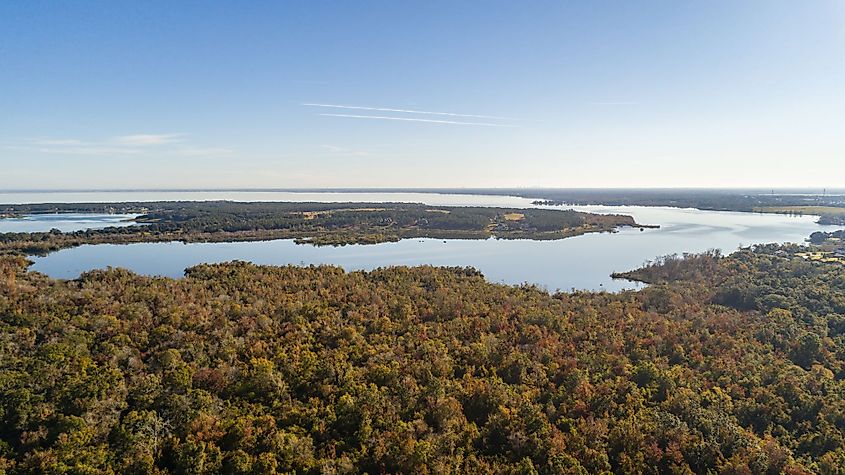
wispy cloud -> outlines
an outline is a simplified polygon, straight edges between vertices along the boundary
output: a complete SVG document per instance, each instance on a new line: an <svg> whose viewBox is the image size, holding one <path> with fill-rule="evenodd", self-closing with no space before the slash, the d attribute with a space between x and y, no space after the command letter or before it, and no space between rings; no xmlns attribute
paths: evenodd
<svg viewBox="0 0 845 475"><path fill-rule="evenodd" d="M519 128L520 126L509 123L518 119L501 116L434 111L381 107L347 105L309 102L300 104L306 107L329 109L338 109L338 112L327 112L314 114L319 116L358 119L438 124L449 125L513 128ZM342 113L347 110L390 113L392 114L370 114ZM455 119L486 119L485 121L465 120L452 120ZM418 116L435 116L439 118L427 118Z"/></svg>
<svg viewBox="0 0 845 475"><path fill-rule="evenodd" d="M344 147L329 144L325 144L320 146L322 148L331 154L337 156L365 157L372 155L368 152L359 150L354 150Z"/></svg>
<svg viewBox="0 0 845 475"><path fill-rule="evenodd" d="M7 145L2 148L10 150L17 150L35 152L48 154L77 155L99 156L106 155L132 155L142 153L139 150L115 147L101 147L93 146L71 147L51 147L37 146L15 145Z"/></svg>
<svg viewBox="0 0 845 475"><path fill-rule="evenodd" d="M355 110L360 110L380 112L390 112L410 114L416 114L433 115L454 117L473 118L497 120L518 120L513 118L489 115L467 114L463 114L447 112L429 111L375 107L342 105L318 103L303 103L302 106Z"/></svg>
<svg viewBox="0 0 845 475"><path fill-rule="evenodd" d="M34 143L47 146L64 146L69 145L73 146L78 145L83 145L85 142L75 139L44 139L42 140L33 140L33 144Z"/></svg>
<svg viewBox="0 0 845 475"><path fill-rule="evenodd" d="M236 152L234 149L222 147L178 147L172 151L172 155L196 157L202 156L206 157L217 156L226 156L234 154Z"/></svg>
<svg viewBox="0 0 845 475"><path fill-rule="evenodd" d="M87 155L91 156L114 155L129 155L141 153L141 151L135 148L119 146L109 142L92 142L74 139L27 139L3 145L3 148L10 150L16 150L58 155Z"/></svg>
<svg viewBox="0 0 845 475"><path fill-rule="evenodd" d="M429 123L452 125L475 126L493 127L514 128L518 128L519 126L508 124L487 123L479 122L471 122L444 120L401 117L346 114L324 113L319 114L319 116L377 120L382 120Z"/></svg>
<svg viewBox="0 0 845 475"><path fill-rule="evenodd" d="M162 145L180 141L184 134L135 134L115 137L114 136L113 141L118 144L134 146L149 146Z"/></svg>
<svg viewBox="0 0 845 475"><path fill-rule="evenodd" d="M56 155L112 156L148 154L153 153L157 154L188 157L203 156L217 156L230 155L236 151L228 148L212 147L201 147L184 144L184 134L137 134L117 136L101 140L87 140L60 138L43 138L10 140L0 144L5 149Z"/></svg>

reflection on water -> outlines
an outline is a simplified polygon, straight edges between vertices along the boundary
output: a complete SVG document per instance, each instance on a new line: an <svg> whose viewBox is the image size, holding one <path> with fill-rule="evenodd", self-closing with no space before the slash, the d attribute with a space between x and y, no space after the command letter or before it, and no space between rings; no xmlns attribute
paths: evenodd
<svg viewBox="0 0 845 475"><path fill-rule="evenodd" d="M0 219L0 233L11 232L44 232L57 229L63 232L110 227L128 226L135 223L129 221L133 219L138 215L126 214L66 214L47 214L29 215L19 218L12 218Z"/></svg>
<svg viewBox="0 0 845 475"><path fill-rule="evenodd" d="M575 208L583 211L630 214L641 224L659 224L661 228L648 230L624 229L617 233L591 234L555 241L503 240L457 240L413 239L374 245L353 245L341 247L318 247L296 244L289 240L257 242L183 244L179 243L149 243L125 245L96 245L64 250L36 260L33 269L60 278L76 278L82 271L109 266L124 267L148 275L182 276L185 268L199 263L245 260L263 264L334 264L349 270L370 269L383 266L423 264L476 267L491 281L511 284L534 283L552 290L588 289L613 291L638 287L635 283L611 280L611 272L630 270L658 256L676 253L699 252L714 248L730 252L742 245L775 242L803 242L809 234L822 228L810 216L796 217L669 208L588 206Z"/></svg>
<svg viewBox="0 0 845 475"><path fill-rule="evenodd" d="M224 243L147 243L124 245L94 245L60 251L43 258L37 258L33 269L59 278L76 278L82 271L110 266L128 268L143 274L181 277L184 269L198 263L244 260L262 264L285 265L331 264L341 266L348 270L372 269L378 267L400 265L415 265L472 266L481 270L490 281L513 284L536 283L550 289L590 288L616 290L636 287L628 282L609 280L607 269L616 253L590 255L598 245L612 246L612 238L637 232L628 230L615 236L609 234L577 237L562 241L460 240L416 239L373 245L354 245L338 247L319 247L295 244L292 240Z"/></svg>

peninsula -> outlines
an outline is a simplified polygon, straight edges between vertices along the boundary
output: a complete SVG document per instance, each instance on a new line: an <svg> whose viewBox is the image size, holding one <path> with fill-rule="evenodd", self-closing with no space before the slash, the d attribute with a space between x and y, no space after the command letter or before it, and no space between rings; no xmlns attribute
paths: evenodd
<svg viewBox="0 0 845 475"><path fill-rule="evenodd" d="M371 244L410 238L464 239L485 239L489 238L551 240L598 232L613 232L622 226L644 228L653 226L639 225L631 216L596 214L565 210L521 209L477 207L449 207L402 203L302 203L209 201L205 202L103 203L12 205L0 205L0 212L10 216L34 215L48 213L110 213L139 214L134 220L137 225L66 232L55 230L45 232L0 234L0 254L42 255L58 250L86 244L119 244L174 241L189 242L214 242L294 239L299 243L323 245Z"/></svg>

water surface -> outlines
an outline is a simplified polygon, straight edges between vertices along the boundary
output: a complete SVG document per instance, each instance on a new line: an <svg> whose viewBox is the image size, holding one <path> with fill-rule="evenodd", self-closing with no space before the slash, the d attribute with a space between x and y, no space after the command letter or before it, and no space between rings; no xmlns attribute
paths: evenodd
<svg viewBox="0 0 845 475"><path fill-rule="evenodd" d="M453 266L471 266L481 270L490 281L510 284L533 283L551 290L589 289L614 291L637 288L638 284L610 279L610 273L633 269L659 256L676 253L699 252L715 248L731 253L740 246L774 242L803 242L811 232L824 228L814 223L816 217L705 211L673 208L588 206L575 208L583 211L630 214L640 223L661 225L660 229L639 230L624 228L618 233L591 234L554 241L506 240L459 240L411 239L393 243L323 247L296 244L290 240L226 243L147 243L124 245L95 245L63 250L45 257L35 258L34 270L60 278L75 278L83 271L110 266L127 268L142 274L181 277L185 268L199 263L244 260L262 264L284 265L331 264L341 266L348 270L371 269L382 266L427 264Z"/></svg>
<svg viewBox="0 0 845 475"><path fill-rule="evenodd" d="M65 232L70 232L80 230L127 226L135 224L131 220L138 216L133 214L101 214L79 213L61 213L57 214L40 214L28 215L18 218L6 218L0 219L0 233L11 232L45 232L55 229Z"/></svg>

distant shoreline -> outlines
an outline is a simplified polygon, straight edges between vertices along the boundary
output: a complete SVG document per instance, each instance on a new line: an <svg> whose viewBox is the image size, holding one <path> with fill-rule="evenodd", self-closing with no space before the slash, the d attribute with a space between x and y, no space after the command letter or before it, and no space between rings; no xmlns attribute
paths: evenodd
<svg viewBox="0 0 845 475"><path fill-rule="evenodd" d="M411 238L462 239L512 239L555 240L591 233L614 232L621 227L647 228L651 226L637 224L632 216L613 214L597 214L566 210L530 209L495 207L454 207L407 203L333 203L265 202L248 203L221 201L198 202L148 202L8 205L0 208L0 212L7 216L54 213L93 213L138 214L135 226L92 229L64 233L58 230L29 233L0 233L0 253L32 255L45 255L58 250L89 244L120 244L173 241L188 242L224 242L293 239L298 243L320 245L373 244Z"/></svg>

